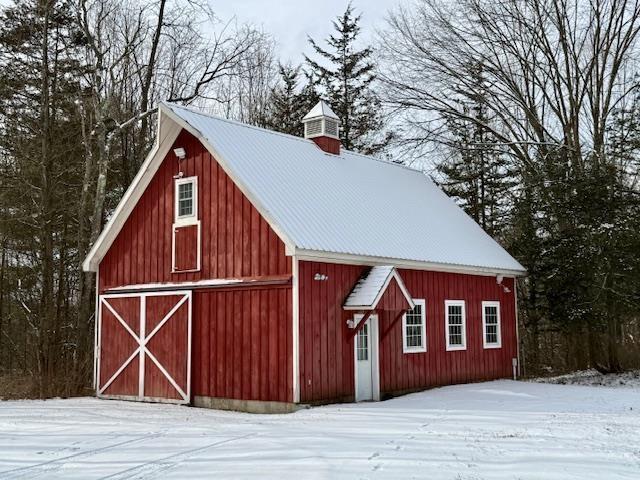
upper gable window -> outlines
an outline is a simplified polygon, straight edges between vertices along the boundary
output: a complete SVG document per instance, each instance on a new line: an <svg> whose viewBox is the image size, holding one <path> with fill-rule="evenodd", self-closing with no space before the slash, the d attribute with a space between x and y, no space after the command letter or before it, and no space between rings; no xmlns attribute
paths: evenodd
<svg viewBox="0 0 640 480"><path fill-rule="evenodd" d="M197 177L178 178L175 182L175 223L180 223L185 224L197 222Z"/></svg>

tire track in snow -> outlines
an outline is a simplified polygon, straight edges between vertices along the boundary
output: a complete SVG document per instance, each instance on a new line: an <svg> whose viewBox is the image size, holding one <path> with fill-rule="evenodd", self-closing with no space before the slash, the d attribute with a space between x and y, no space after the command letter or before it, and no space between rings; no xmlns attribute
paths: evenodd
<svg viewBox="0 0 640 480"><path fill-rule="evenodd" d="M53 472L67 465L64 463L60 463L71 459L75 459L85 457L89 457L111 449L158 437L163 433L152 433L144 436L97 448L87 450L70 455L53 459L33 465L11 469L6 471L0 472L0 476L4 479L35 478L34 475L49 475Z"/></svg>
<svg viewBox="0 0 640 480"><path fill-rule="evenodd" d="M218 441L204 446L195 448L144 463L102 478L102 480L136 479L141 480L147 478L156 478L159 473L169 470L179 465L196 454L211 448L237 441L253 436L258 434L250 433L245 435Z"/></svg>

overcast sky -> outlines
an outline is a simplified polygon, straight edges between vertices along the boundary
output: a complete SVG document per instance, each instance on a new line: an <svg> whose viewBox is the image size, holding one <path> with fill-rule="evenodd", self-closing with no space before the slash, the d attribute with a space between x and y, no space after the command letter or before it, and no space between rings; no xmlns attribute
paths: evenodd
<svg viewBox="0 0 640 480"><path fill-rule="evenodd" d="M318 1L300 0L209 0L216 14L225 21L235 16L241 22L250 22L263 28L265 32L272 34L278 43L278 53L283 61L302 62L302 52L310 53L307 41L308 35L318 41L327 37L332 31L332 21L346 9L349 0L322 0ZM395 7L401 0L353 0L352 2L357 12L362 14L361 31L362 40L367 43L371 40L375 29L383 27L388 10Z"/></svg>

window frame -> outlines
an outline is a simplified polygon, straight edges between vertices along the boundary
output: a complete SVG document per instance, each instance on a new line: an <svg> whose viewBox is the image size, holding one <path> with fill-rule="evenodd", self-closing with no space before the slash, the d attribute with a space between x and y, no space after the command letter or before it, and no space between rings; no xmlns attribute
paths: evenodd
<svg viewBox="0 0 640 480"><path fill-rule="evenodd" d="M445 300L445 329L446 351L463 351L467 349L466 320L466 306L464 300ZM460 346L456 344L452 345L450 342L450 336L449 329L450 325L449 320L449 306L461 306L461 314L462 318L461 329L461 337L462 342Z"/></svg>
<svg viewBox="0 0 640 480"><path fill-rule="evenodd" d="M482 324L483 346L484 349L497 349L502 347L501 340L501 310L499 301L482 301ZM497 343L487 343L486 316L486 307L496 307L497 324L497 328L496 332L497 336Z"/></svg>
<svg viewBox="0 0 640 480"><path fill-rule="evenodd" d="M421 327L421 331L422 345L418 347L414 346L407 346L407 325L406 321L407 317L407 312L404 313L402 317L402 332L403 352L404 354L419 353L423 353L427 351L427 339L426 324L427 320L426 315L426 299L415 299L414 297L413 301L415 305L421 305L421 316L422 320Z"/></svg>
<svg viewBox="0 0 640 480"><path fill-rule="evenodd" d="M180 226L197 224L198 220L198 180L197 176L193 176L189 177L184 177L175 179L174 184L174 225ZM188 184L192 184L193 195L192 199L193 203L193 207L192 214L180 216L179 213L179 204L180 200L179 195L179 191L180 185Z"/></svg>

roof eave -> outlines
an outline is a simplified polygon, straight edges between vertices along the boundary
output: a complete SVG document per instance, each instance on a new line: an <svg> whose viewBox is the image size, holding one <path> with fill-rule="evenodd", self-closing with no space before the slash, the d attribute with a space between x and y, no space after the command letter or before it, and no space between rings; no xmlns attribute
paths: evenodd
<svg viewBox="0 0 640 480"><path fill-rule="evenodd" d="M527 275L526 269L512 269L496 267L484 267L480 266L451 264L384 257L339 253L308 249L303 249L297 248L294 253L298 259L324 262L374 266L375 265L392 265L397 268L402 268L435 271L438 272L457 273L488 276L523 277Z"/></svg>

